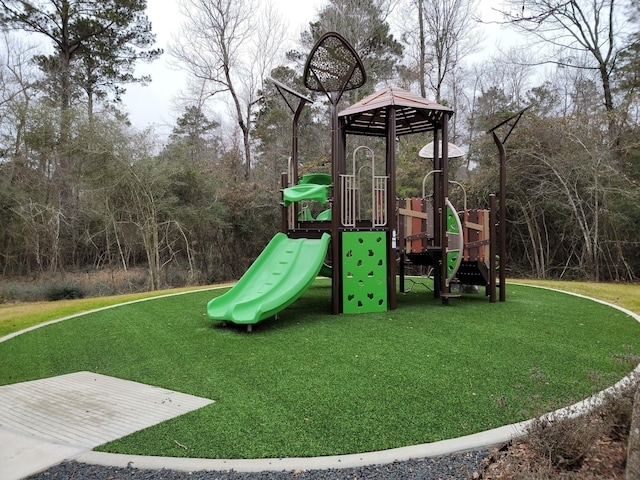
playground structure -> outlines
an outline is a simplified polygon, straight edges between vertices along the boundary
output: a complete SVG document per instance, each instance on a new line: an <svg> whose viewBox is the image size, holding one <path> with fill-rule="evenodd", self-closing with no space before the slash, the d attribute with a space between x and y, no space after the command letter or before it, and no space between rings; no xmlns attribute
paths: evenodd
<svg viewBox="0 0 640 480"><path fill-rule="evenodd" d="M501 302L505 300L504 264L506 259L504 222L496 221L496 196L491 194L489 210L467 210L466 200L460 216L449 199L449 157L461 155L448 140L449 120L454 113L452 109L395 87L383 88L338 113L337 106L343 92L364 86L366 75L361 60L351 46L337 33L331 32L324 35L312 49L305 66L304 81L309 90L326 93L331 105L332 173L299 175L298 148L298 120L303 107L313 100L272 79L294 114L292 125L292 154L288 173L282 173L282 233L278 234L232 290L208 303L207 314L212 319L251 325L276 314L297 299L320 272L332 279L332 314L363 313L397 309L396 278L400 278L400 291L405 292L405 266L410 265L429 267L434 279L433 295L445 304L461 294L450 289L455 283L484 286L491 302L495 302L498 288ZM421 156L432 159L433 167L424 177L422 198L396 199L396 141L399 136L430 133L433 141L421 149ZM385 158L376 158L372 147L354 144L351 155L346 154L351 138L376 137L385 141ZM504 139L499 139L492 128L493 137L500 151L500 218L504 219L505 171ZM314 216L305 202L319 202L325 210ZM432 196L426 196L424 186L429 178L432 182Z"/></svg>

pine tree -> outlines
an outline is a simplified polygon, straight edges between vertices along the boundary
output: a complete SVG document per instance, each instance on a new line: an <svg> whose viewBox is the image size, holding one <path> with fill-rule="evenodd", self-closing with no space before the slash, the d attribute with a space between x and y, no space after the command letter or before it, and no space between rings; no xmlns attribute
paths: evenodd
<svg viewBox="0 0 640 480"><path fill-rule="evenodd" d="M98 2L87 0L53 0L38 2L31 0L0 0L0 20L8 27L38 34L46 38L53 44L54 53L47 56L43 55L36 58L40 68L55 81L55 93L63 114L62 128L70 126L64 120L64 113L70 109L74 99L81 98L78 92L85 91L89 114L92 115L93 101L96 96L104 96L109 88L118 96L122 91L116 85L147 79L136 79L132 73L136 60L153 60L163 52L158 49L150 49L156 39L151 30L151 24L144 13L147 5L146 0L105 0Z"/></svg>

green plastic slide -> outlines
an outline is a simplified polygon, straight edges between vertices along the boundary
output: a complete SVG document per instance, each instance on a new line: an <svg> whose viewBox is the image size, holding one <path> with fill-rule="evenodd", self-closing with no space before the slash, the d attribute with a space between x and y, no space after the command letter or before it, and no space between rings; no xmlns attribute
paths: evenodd
<svg viewBox="0 0 640 480"><path fill-rule="evenodd" d="M318 214L316 220L321 221L330 221L332 218L332 211L331 209L327 209Z"/></svg>
<svg viewBox="0 0 640 480"><path fill-rule="evenodd" d="M324 204L327 202L328 192L329 186L317 184L298 184L283 190L283 196L284 204L287 208L291 203L298 202L305 200L314 200Z"/></svg>
<svg viewBox="0 0 640 480"><path fill-rule="evenodd" d="M264 250L232 289L221 296L210 301L207 306L207 316L213 320L224 320L239 324L253 324L270 317L283 310L290 305L304 293L319 273L327 252L330 235L325 233L321 239L291 239L282 233L277 233Z"/></svg>

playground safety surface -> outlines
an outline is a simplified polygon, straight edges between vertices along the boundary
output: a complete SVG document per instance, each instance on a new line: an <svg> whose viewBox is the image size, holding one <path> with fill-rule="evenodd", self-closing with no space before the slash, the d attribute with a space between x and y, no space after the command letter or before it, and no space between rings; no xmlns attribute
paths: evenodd
<svg viewBox="0 0 640 480"><path fill-rule="evenodd" d="M239 459L211 459L155 457L93 452L94 447L210 404L211 400L156 387L88 372L78 372L56 377L15 384L0 386L0 480L17 480L43 471L66 460L96 465L145 469L167 469L188 472L204 470L247 472L313 470L387 464L397 461L434 457L488 448L522 436L530 420L462 437L437 442L366 453L303 458ZM588 399L556 412L573 413L590 408L594 399L618 388L631 378L631 374L608 389ZM595 300L624 312L640 322L640 315L615 305ZM632 373L640 374L640 365ZM12 338L14 333L0 340Z"/></svg>

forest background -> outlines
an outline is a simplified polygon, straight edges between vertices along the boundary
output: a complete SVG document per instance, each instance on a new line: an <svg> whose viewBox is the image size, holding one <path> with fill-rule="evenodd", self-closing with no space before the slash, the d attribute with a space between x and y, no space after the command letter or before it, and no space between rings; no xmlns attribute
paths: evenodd
<svg viewBox="0 0 640 480"><path fill-rule="evenodd" d="M272 77L315 99L300 118L299 146L302 173L330 172L330 133L327 98L303 89L302 72L308 52L324 31L338 31L357 49L369 78L364 88L343 95L339 110L390 84L454 108L449 139L469 152L464 158L451 161L450 178L463 186L469 208L488 208L489 194L498 191L497 149L486 131L522 108L529 107L507 142L507 234L509 275L599 281L636 281L640 271L640 100L640 3L609 0L507 0L498 7L502 23L527 41L477 58L481 37L477 0L327 0L290 50L281 51L287 25L270 4L251 0L180 0L184 21L169 52L154 48L155 35L146 15L147 0L0 0L1 35L0 65L0 301L27 300L205 284L238 279L279 228L281 194L279 182L291 154L291 111L268 78ZM190 77L179 115L169 137L161 140L153 127L142 130L132 126L121 100L126 86L153 80L135 75L135 64L152 61L165 54ZM421 196L423 176L433 167L416 153L431 139L423 134L398 139L398 196ZM452 202L462 209L463 189L451 187ZM103 272L98 283L78 285L78 278ZM382 148L369 138L361 140L374 149Z"/></svg>

